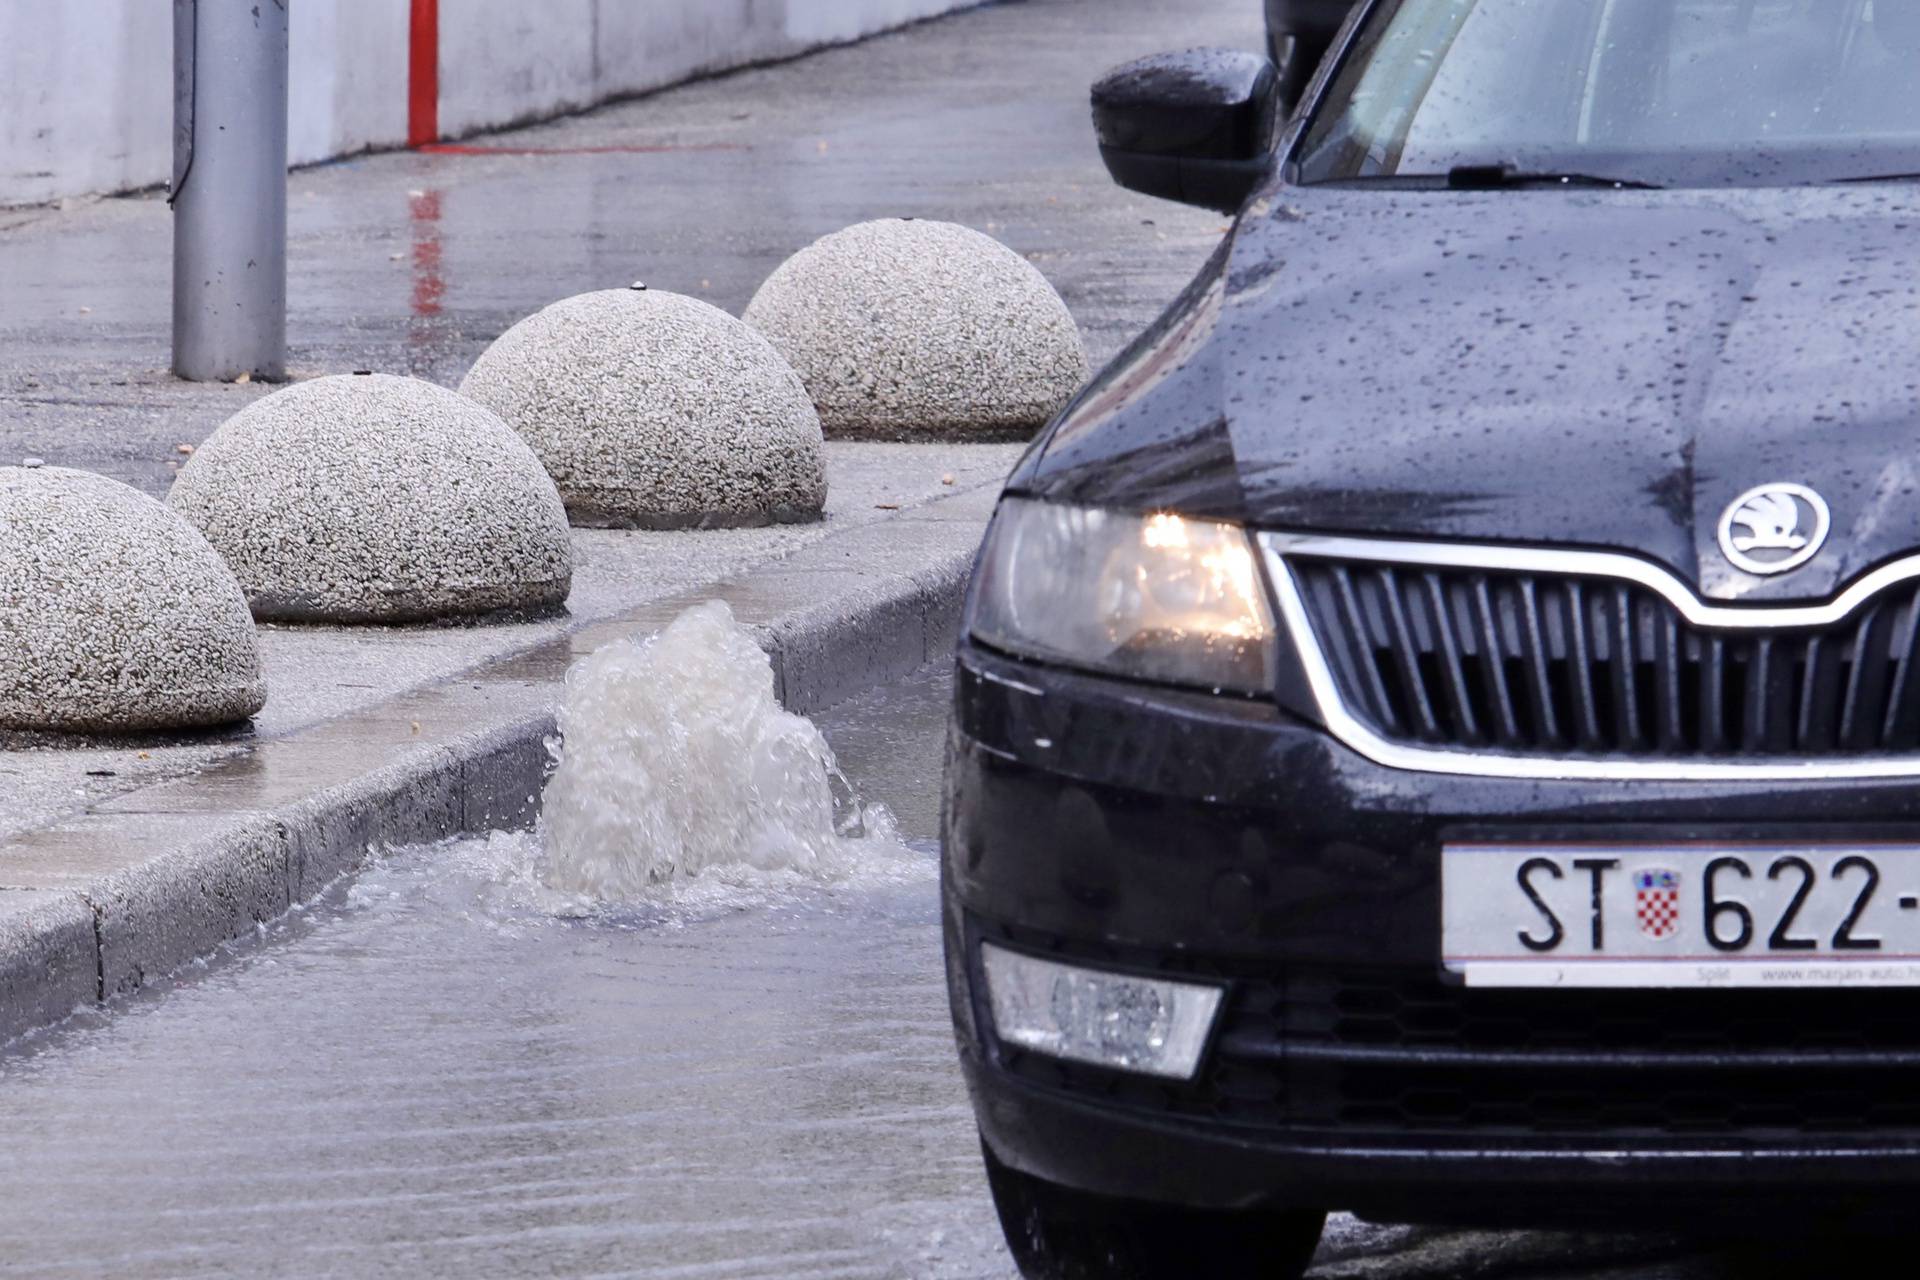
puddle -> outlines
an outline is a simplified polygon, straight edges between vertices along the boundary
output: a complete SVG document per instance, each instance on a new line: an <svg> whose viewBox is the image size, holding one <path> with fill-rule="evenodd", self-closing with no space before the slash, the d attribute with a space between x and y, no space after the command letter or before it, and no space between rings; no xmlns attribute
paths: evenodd
<svg viewBox="0 0 1920 1280"><path fill-rule="evenodd" d="M852 848L836 855L837 874L736 863L715 864L698 875L656 880L609 896L556 888L550 883L551 857L535 833L495 833L485 837L459 839L400 851L368 867L344 891L343 905L348 911L406 915L425 911L503 933L575 923L614 929L678 928L746 911L831 915L838 907L890 886L917 887L931 894L938 874L934 848L925 842L903 843L879 835L845 841Z"/></svg>

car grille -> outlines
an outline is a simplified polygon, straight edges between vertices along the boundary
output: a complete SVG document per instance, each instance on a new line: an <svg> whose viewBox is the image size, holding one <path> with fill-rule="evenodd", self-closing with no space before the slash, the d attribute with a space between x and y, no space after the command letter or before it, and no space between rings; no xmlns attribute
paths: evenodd
<svg viewBox="0 0 1920 1280"><path fill-rule="evenodd" d="M1235 982L1203 1074L1191 1084L1167 1084L1002 1050L1010 1070L1038 1083L1128 1106L1256 1129L1367 1137L1377 1141L1518 1139L1706 1143L1851 1135L1866 1140L1920 1131L1920 990L1646 991L1553 991L1471 990L1396 971L1315 969Z"/></svg>
<svg viewBox="0 0 1920 1280"><path fill-rule="evenodd" d="M1387 741L1439 750L1486 749L1525 755L1703 759L1882 757L1912 754L1920 745L1920 653L1916 653L1916 584L1890 586L1831 626L1768 629L1696 627L1666 597L1636 582L1604 577L1288 556L1288 564L1345 710Z"/></svg>

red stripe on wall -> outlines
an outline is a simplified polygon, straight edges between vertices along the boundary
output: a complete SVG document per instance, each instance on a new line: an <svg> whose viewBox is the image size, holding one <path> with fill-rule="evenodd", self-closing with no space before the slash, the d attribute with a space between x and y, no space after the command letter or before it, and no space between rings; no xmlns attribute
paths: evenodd
<svg viewBox="0 0 1920 1280"><path fill-rule="evenodd" d="M438 78L439 44L438 0L411 0L408 101L408 145L418 147L438 140Z"/></svg>

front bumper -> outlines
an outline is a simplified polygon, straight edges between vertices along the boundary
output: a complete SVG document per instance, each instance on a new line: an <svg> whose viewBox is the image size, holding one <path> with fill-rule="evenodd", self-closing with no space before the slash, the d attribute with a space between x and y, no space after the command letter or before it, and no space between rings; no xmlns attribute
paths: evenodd
<svg viewBox="0 0 1920 1280"><path fill-rule="evenodd" d="M1898 1217L1920 1192L1920 1144L1810 1147L1802 1145L1609 1150L1585 1147L1496 1143L1471 1146L1370 1145L1329 1135L1246 1135L1218 1125L1166 1119L1018 1081L973 1056L964 1063L983 1135L1001 1161L1030 1174L1101 1195L1210 1208L1336 1208L1373 1220L1507 1227L1634 1225L1641 1228L1708 1228L1769 1220L1785 1225L1819 1220Z"/></svg>
<svg viewBox="0 0 1920 1280"><path fill-rule="evenodd" d="M1350 1209L1392 1219L1541 1221L1669 1210L1693 1218L1717 1201L1746 1209L1773 1193L1798 1208L1856 1209L1872 1193L1902 1194L1920 1184L1920 991L1466 993L1439 974L1439 849L1444 839L1911 837L1920 829L1920 788L1909 782L1757 784L1541 782L1404 773L1375 766L1270 704L1171 692L1019 664L969 646L960 655L947 783L944 869L949 971L962 1056L986 1140L1014 1168L1090 1191L1214 1207L1267 1203ZM1168 1086L1021 1054L995 1042L981 1004L974 959L981 936L1072 960L1226 981L1231 996L1206 1064L1192 1086Z"/></svg>

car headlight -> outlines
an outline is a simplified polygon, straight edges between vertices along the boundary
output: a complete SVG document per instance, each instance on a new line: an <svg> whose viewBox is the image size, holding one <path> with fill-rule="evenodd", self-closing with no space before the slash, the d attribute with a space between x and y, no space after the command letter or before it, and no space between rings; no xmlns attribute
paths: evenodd
<svg viewBox="0 0 1920 1280"><path fill-rule="evenodd" d="M1266 692L1273 684L1274 623L1250 539L1239 525L1167 514L1140 515L1011 498L1001 504L986 539L974 588L969 628L978 641L1013 654L1137 678L1243 692Z"/></svg>

